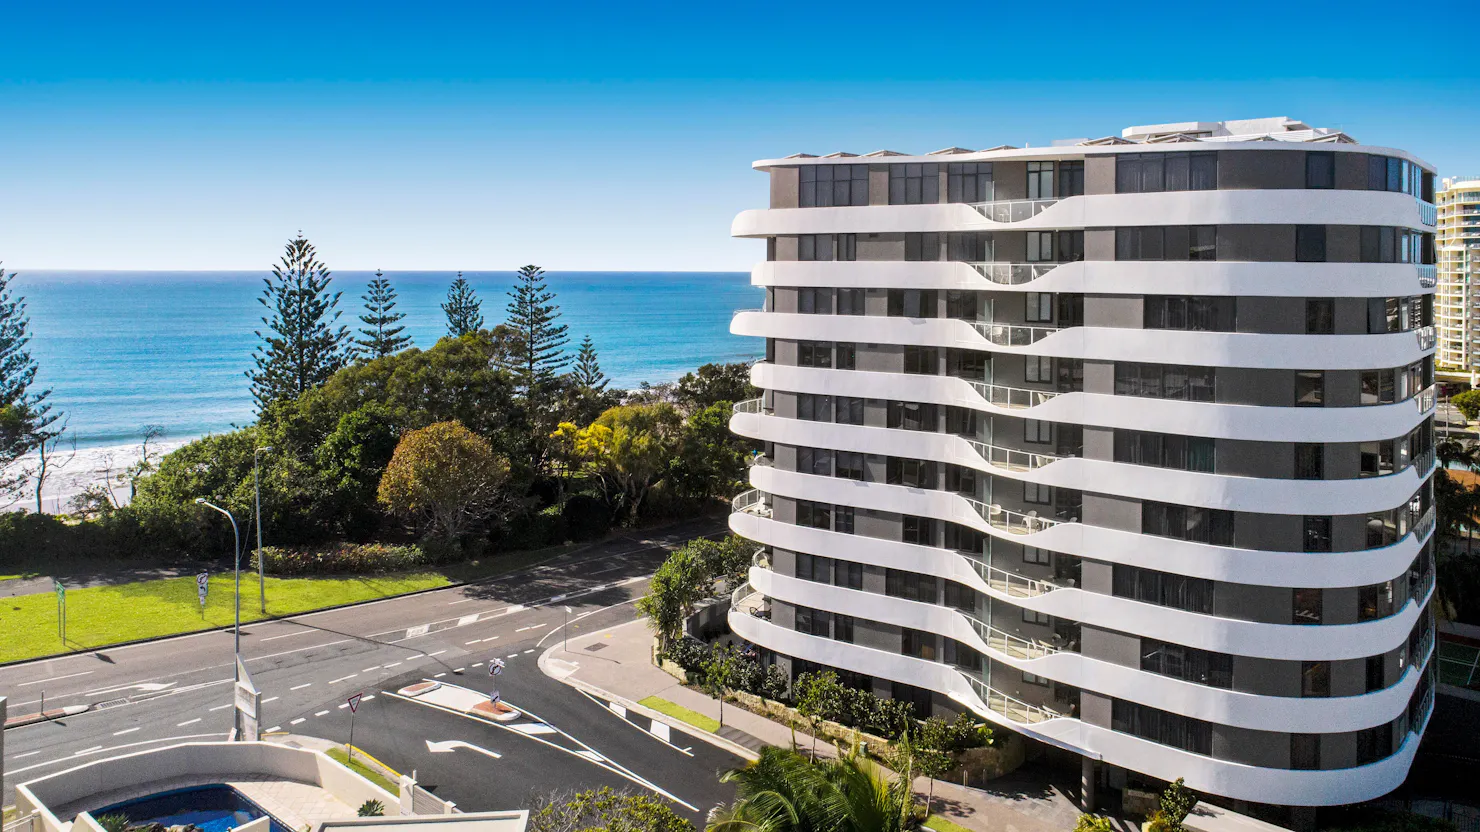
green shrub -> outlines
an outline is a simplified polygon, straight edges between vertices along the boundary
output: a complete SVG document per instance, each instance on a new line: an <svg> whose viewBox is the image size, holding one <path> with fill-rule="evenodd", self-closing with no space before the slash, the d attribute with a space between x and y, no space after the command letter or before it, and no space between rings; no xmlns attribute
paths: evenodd
<svg viewBox="0 0 1480 832"><path fill-rule="evenodd" d="M357 810L357 816L362 817L380 817L385 815L385 806L380 800L372 799L364 802Z"/></svg>
<svg viewBox="0 0 1480 832"><path fill-rule="evenodd" d="M567 499L563 511L563 515L567 533L572 541L583 541L597 538L605 534L611 526L612 518L610 509L604 502L593 496L585 494L577 494Z"/></svg>
<svg viewBox="0 0 1480 832"><path fill-rule="evenodd" d="M111 813L94 818L98 825L106 832L127 832L131 825L130 819L124 813Z"/></svg>
<svg viewBox="0 0 1480 832"><path fill-rule="evenodd" d="M445 553L430 553L420 545L374 543L362 544L340 543L321 547L263 547L266 572L278 576L347 574L369 574L413 570L446 559ZM251 555L251 568L256 569L256 554Z"/></svg>
<svg viewBox="0 0 1480 832"><path fill-rule="evenodd" d="M1109 818L1088 813L1080 814L1074 832L1114 832L1114 828Z"/></svg>
<svg viewBox="0 0 1480 832"><path fill-rule="evenodd" d="M1480 390L1469 390L1450 397L1450 401L1464 416L1468 420L1473 420L1480 416Z"/></svg>

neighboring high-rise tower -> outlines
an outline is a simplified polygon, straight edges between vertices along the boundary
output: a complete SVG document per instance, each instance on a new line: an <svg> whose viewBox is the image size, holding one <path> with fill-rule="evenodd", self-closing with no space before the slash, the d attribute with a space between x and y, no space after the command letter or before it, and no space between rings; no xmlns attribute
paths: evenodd
<svg viewBox="0 0 1480 832"><path fill-rule="evenodd" d="M1472 386L1480 386L1480 176L1460 176L1443 179L1444 188L1438 194L1438 286L1436 300L1436 322L1439 342L1436 357L1437 369L1468 377Z"/></svg>
<svg viewBox="0 0 1480 832"><path fill-rule="evenodd" d="M760 548L729 624L792 674L826 668L879 695L914 702L918 716L961 710L1085 757L1086 775L1104 788L1181 777L1202 793L1274 805L1339 805L1382 795L1403 782L1432 706L1433 498L1434 172L1414 156L1285 119L1130 127L1123 135L1039 148L793 156L754 164L770 178L770 208L739 214L733 235L767 241L752 281L766 289L765 308L737 313L731 331L765 339L765 359L752 370L764 397L737 405L731 428L765 444L729 522Z"/></svg>

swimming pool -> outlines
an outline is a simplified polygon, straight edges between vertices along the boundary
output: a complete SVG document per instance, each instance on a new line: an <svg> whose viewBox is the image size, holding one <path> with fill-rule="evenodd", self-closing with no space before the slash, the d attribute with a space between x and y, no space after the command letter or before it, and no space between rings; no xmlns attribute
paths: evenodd
<svg viewBox="0 0 1480 832"><path fill-rule="evenodd" d="M193 825L206 832L226 832L258 818L269 817L271 832L294 832L230 786L222 783L174 790L118 803L91 811L92 816L96 819L109 814L125 814L133 827L157 822L165 826Z"/></svg>

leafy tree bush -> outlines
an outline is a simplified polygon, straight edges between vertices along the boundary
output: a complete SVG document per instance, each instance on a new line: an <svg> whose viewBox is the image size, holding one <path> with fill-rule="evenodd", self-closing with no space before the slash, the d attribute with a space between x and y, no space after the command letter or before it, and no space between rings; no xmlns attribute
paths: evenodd
<svg viewBox="0 0 1480 832"><path fill-rule="evenodd" d="M562 509L567 533L573 541L584 541L599 537L607 532L611 525L611 510L600 500L587 494L577 494L568 499Z"/></svg>
<svg viewBox="0 0 1480 832"><path fill-rule="evenodd" d="M693 826L674 812L666 803L652 796L602 787L578 792L557 792L537 798L530 812L527 827L528 832L694 832Z"/></svg>
<svg viewBox="0 0 1480 832"><path fill-rule="evenodd" d="M721 776L722 782L735 784L738 794L735 803L712 812L708 832L753 832L758 829L776 832L901 832L914 826L913 792L907 777L887 778L855 752L832 760L811 760L792 749L769 746L761 749L759 759L742 768L730 770Z"/></svg>
<svg viewBox="0 0 1480 832"><path fill-rule="evenodd" d="M1450 403L1458 409L1467 420L1475 420L1480 414L1480 390L1469 390L1456 394L1450 398Z"/></svg>
<svg viewBox="0 0 1480 832"><path fill-rule="evenodd" d="M347 574L370 574L410 570L436 563L436 557L425 548L417 545L376 543L361 544L339 543L327 547L263 547L263 556L266 572L277 576ZM250 567L256 569L256 552L251 552Z"/></svg>
<svg viewBox="0 0 1480 832"><path fill-rule="evenodd" d="M759 396L761 391L750 384L751 364L742 362L722 364L705 364L686 374L675 385L673 395L679 406L690 412L696 412L722 402L730 404Z"/></svg>
<svg viewBox="0 0 1480 832"><path fill-rule="evenodd" d="M1159 807L1147 818L1148 832L1186 832L1183 823L1200 798L1197 794L1185 786L1183 778L1178 778L1168 786L1159 797Z"/></svg>
<svg viewBox="0 0 1480 832"><path fill-rule="evenodd" d="M954 720L948 721L940 716L933 716L923 722L915 734L920 747L948 753L954 753L968 749L993 745L995 737L992 729L985 724L977 721L963 711Z"/></svg>
<svg viewBox="0 0 1480 832"><path fill-rule="evenodd" d="M1108 817L1088 813L1080 814L1074 832L1115 832L1114 826Z"/></svg>
<svg viewBox="0 0 1480 832"><path fill-rule="evenodd" d="M130 829L131 823L126 814L120 813L110 813L94 818L98 825L106 832L126 832Z"/></svg>
<svg viewBox="0 0 1480 832"><path fill-rule="evenodd" d="M500 498L509 473L508 462L494 453L488 442L456 421L437 423L409 433L400 441L381 479L378 491L379 501L393 514L414 522L424 522L432 533L449 540L489 518Z"/></svg>
<svg viewBox="0 0 1480 832"><path fill-rule="evenodd" d="M682 416L672 405L658 404L617 406L606 411L594 422L577 433L574 444L576 457L597 480L603 494L616 516L626 518L635 517L649 491L669 473L681 440Z"/></svg>
<svg viewBox="0 0 1480 832"><path fill-rule="evenodd" d="M385 806L381 801L374 799L370 799L361 804L357 811L357 816L362 817L380 817L385 815Z"/></svg>

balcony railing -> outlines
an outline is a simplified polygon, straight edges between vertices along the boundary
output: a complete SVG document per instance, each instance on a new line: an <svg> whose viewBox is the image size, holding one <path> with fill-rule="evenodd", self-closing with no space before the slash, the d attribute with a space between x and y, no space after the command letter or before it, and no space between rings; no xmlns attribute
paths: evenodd
<svg viewBox="0 0 1480 832"><path fill-rule="evenodd" d="M1421 668L1428 659L1431 651L1434 645L1435 635L1435 627L1427 626L1416 647L1413 658L1413 664Z"/></svg>
<svg viewBox="0 0 1480 832"><path fill-rule="evenodd" d="M732 611L743 613L757 618L768 619L770 615L765 596L747 583L732 592L731 597L731 607Z"/></svg>
<svg viewBox="0 0 1480 832"><path fill-rule="evenodd" d="M1434 409L1436 401L1436 385L1432 385L1419 392L1414 398L1421 413L1427 413Z"/></svg>
<svg viewBox="0 0 1480 832"><path fill-rule="evenodd" d="M1436 461L1436 450L1431 446L1430 448L1417 454L1412 461L1412 466L1417 474L1421 477L1426 476L1433 467Z"/></svg>
<svg viewBox="0 0 1480 832"><path fill-rule="evenodd" d="M774 459L768 456L757 454L748 458L748 463L750 467L772 467L774 464Z"/></svg>
<svg viewBox="0 0 1480 832"><path fill-rule="evenodd" d="M1434 288L1437 284L1437 265L1428 265L1420 264L1416 266L1419 282L1422 288Z"/></svg>
<svg viewBox="0 0 1480 832"><path fill-rule="evenodd" d="M749 308L737 309L732 312L732 321L740 315L750 313L763 313L773 311L762 307L760 308Z"/></svg>
<svg viewBox="0 0 1480 832"><path fill-rule="evenodd" d="M1421 224L1434 227L1437 223L1437 205L1427 202L1419 198L1415 198L1418 209L1419 217Z"/></svg>
<svg viewBox="0 0 1480 832"><path fill-rule="evenodd" d="M1058 198L1042 199L1004 200L972 204L970 205L990 221L1001 223L1013 223L1032 218L1057 202Z"/></svg>
<svg viewBox="0 0 1480 832"><path fill-rule="evenodd" d="M732 510L737 513L747 513L766 518L771 517L771 507L766 501L769 495L758 489L749 489L732 500Z"/></svg>
<svg viewBox="0 0 1480 832"><path fill-rule="evenodd" d="M1416 718L1410 728L1411 731L1418 732L1422 732L1426 727L1435 703L1436 689L1431 685L1426 694L1422 700Z"/></svg>
<svg viewBox="0 0 1480 832"><path fill-rule="evenodd" d="M1015 471L1024 471L1040 468L1065 457L1000 447L974 440L966 440L979 455L993 466Z"/></svg>
<svg viewBox="0 0 1480 832"><path fill-rule="evenodd" d="M1050 582L1028 578L991 566L984 561L963 553L965 558L989 587L1010 596L1023 598L1040 596L1063 587Z"/></svg>
<svg viewBox="0 0 1480 832"><path fill-rule="evenodd" d="M998 652L1011 657L1024 660L1035 659L1060 652L1060 648L1048 643L1020 637L993 627L968 613L958 610L969 622L988 647Z"/></svg>
<svg viewBox="0 0 1480 832"><path fill-rule="evenodd" d="M1018 285L1030 282L1043 276L1057 267L1060 263L1027 263L984 262L968 264L989 281L1003 285Z"/></svg>
<svg viewBox="0 0 1480 832"><path fill-rule="evenodd" d="M1434 326L1430 325L1419 328L1415 331L1420 351L1425 351L1433 349L1437 342L1436 331Z"/></svg>
<svg viewBox="0 0 1480 832"><path fill-rule="evenodd" d="M969 498L964 498L988 524L995 528L1015 534L1029 534L1039 532L1063 522L1057 519L1038 516L1035 512L1023 513L1005 509L998 504L988 504Z"/></svg>
<svg viewBox="0 0 1480 832"><path fill-rule="evenodd" d="M1029 346L1059 331L1060 327L1043 327L1009 324L999 324L972 321L972 326L990 343L1000 346Z"/></svg>
<svg viewBox="0 0 1480 832"><path fill-rule="evenodd" d="M734 414L758 414L767 412L764 406L764 400L760 397L745 400L735 403L732 407Z"/></svg>
<svg viewBox="0 0 1480 832"><path fill-rule="evenodd" d="M1006 408L1029 408L1041 404L1058 395L1058 392L1018 388L965 379L982 398L994 405Z"/></svg>
<svg viewBox="0 0 1480 832"><path fill-rule="evenodd" d="M1435 506L1430 506L1420 518L1415 523L1413 527L1413 531L1415 539L1422 540L1428 536L1433 530L1436 524Z"/></svg>
<svg viewBox="0 0 1480 832"><path fill-rule="evenodd" d="M752 559L752 566L767 569L771 569L771 561L769 556L764 548L758 548L754 553Z"/></svg>
<svg viewBox="0 0 1480 832"><path fill-rule="evenodd" d="M979 678L968 672L961 671L961 675L968 680L977 695L989 709L1003 716L1010 721L1021 724L1032 724L1063 716L1058 712L1039 706L1032 705L991 688Z"/></svg>

